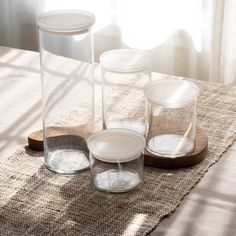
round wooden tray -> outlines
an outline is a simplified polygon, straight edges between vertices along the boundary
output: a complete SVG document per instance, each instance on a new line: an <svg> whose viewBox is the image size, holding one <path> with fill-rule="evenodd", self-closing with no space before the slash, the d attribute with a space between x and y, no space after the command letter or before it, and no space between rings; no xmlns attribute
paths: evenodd
<svg viewBox="0 0 236 236"><path fill-rule="evenodd" d="M145 150L144 157L144 161L145 165L147 165L162 168L178 168L191 166L196 164L202 161L207 154L208 144L208 138L205 132L201 129L197 127L196 136L196 142L195 147L193 152L185 156L178 157L174 158L163 157L154 155ZM52 127L48 128L47 133L48 137L53 140L57 142L62 142L70 136L70 139L74 142L79 143L79 145L84 147L87 151L86 145L87 146L85 141L88 135L86 126L79 126L77 127L63 128L56 127ZM34 132L28 136L28 143L30 148L37 151L43 151L43 134L42 129L38 131Z"/></svg>
<svg viewBox="0 0 236 236"><path fill-rule="evenodd" d="M206 134L201 128L197 128L196 133L196 140L195 147L192 153L190 153L184 156L172 158L159 156L151 154L151 153L146 150L145 151L145 156L144 161L145 165L153 166L161 168L177 168L188 167L196 164L202 161L207 154L208 148L208 138Z"/></svg>
<svg viewBox="0 0 236 236"><path fill-rule="evenodd" d="M85 125L80 125L82 126L53 127L51 127L47 128L47 137L50 142L56 142L57 144L60 143L66 142L67 139L70 138L70 142L76 143L82 147L83 149L87 149L86 139L87 139L90 134L89 132L90 128ZM39 130L32 133L28 136L28 142L29 148L30 148L37 151L43 151L44 148L43 143L43 130Z"/></svg>

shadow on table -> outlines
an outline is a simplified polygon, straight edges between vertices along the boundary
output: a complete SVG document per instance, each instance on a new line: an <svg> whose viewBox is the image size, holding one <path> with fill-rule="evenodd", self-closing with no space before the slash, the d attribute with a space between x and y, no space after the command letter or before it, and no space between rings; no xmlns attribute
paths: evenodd
<svg viewBox="0 0 236 236"><path fill-rule="evenodd" d="M181 209L177 209L173 216L164 220L160 226L150 235L157 236L166 236L168 235L185 236L211 235L220 236L236 235L236 227L235 223L236 213L236 207L235 190L230 191L229 184L227 183L229 180L231 185L235 186L236 180L232 179L224 179L228 178L225 172L235 171L235 167L230 163L230 159L225 158L216 163L215 168L210 170L206 181L202 180L200 184L196 186L192 193L191 198L187 202L183 201L181 204ZM234 153L230 149L227 154L227 156ZM215 225L215 228L208 228L207 225ZM225 182L219 181L222 177ZM233 154L231 158L235 158Z"/></svg>
<svg viewBox="0 0 236 236"><path fill-rule="evenodd" d="M39 166L35 174L30 175L27 171L20 171L16 170L9 178L4 180L5 184L2 189L8 197L1 200L2 206L0 212L0 233L11 235L112 235L119 235L128 227L129 223L134 217L133 213L129 211L131 197L135 202L135 192L121 195L111 195L98 192L91 187L89 179L89 171L82 173L77 176L63 176L52 172L46 169L44 165ZM16 191L15 195L6 192L12 189ZM35 158L40 157L40 154L36 154L37 156L30 158ZM124 222L124 218L129 220ZM135 233L139 229L134 229Z"/></svg>
<svg viewBox="0 0 236 236"><path fill-rule="evenodd" d="M6 52L1 52L1 57L9 53L13 53L12 57L9 57L5 62L0 62L0 66L10 71L6 78L2 78L7 82L0 84L1 93L0 97L9 96L13 102L20 101L20 103L12 103L9 110L9 104L2 104L5 116L9 118L1 130L0 145L0 151L2 152L15 142L21 144L25 143L27 134L26 132L38 122L41 115L40 107L41 103L38 99L41 97L39 96L36 101L35 97L38 93L34 91L39 91L40 95L40 78L40 70L33 67L33 65L37 65L35 61L37 59L38 61L38 54L28 54L24 51L16 52L12 49L7 49ZM67 71L59 72L50 70L46 72L49 74L53 74L61 79L56 85L48 99L50 102L47 109L51 110L56 107L66 95L68 95L72 89L80 83L85 81L85 78L80 76L82 74L86 74L88 68L80 63ZM28 77L31 80L30 73L34 73L34 76L39 76L34 78L34 84L27 84ZM18 86L22 87L22 83L26 83L26 85L21 92L15 89ZM18 110L25 111L20 113L22 115L16 115L17 109ZM9 90L13 92L9 95L4 95L4 93L9 92ZM63 68L65 68L65 64L61 63ZM18 61L22 61L21 65ZM32 86L29 89L28 86ZM28 99L32 96L32 99ZM35 100L35 103L31 102Z"/></svg>
<svg viewBox="0 0 236 236"><path fill-rule="evenodd" d="M26 152L30 155L26 161L18 163L13 170L9 169L9 165L1 170L3 178L5 170L7 175L1 181L1 191L0 230L1 234L16 235L116 235L120 235L125 232L133 232L133 236L143 232L143 225L148 225L149 214L148 210L144 211L139 205L140 201L145 204L138 191L122 194L104 194L93 189L90 184L90 175L89 171L80 174L75 176L63 176L47 170L42 163L42 153L38 152L33 152L26 148ZM210 186L204 186L209 189L204 199L198 199L201 203L200 207L191 209L189 216L193 219L201 218L201 215L205 214L205 207L215 207L222 210L220 204L214 200L214 196L211 192L218 184L217 178L213 178L209 181ZM216 194L218 199L234 204L233 208L230 215L227 219L222 219L227 227L222 227L226 230L224 235L230 235L230 228L234 229L234 220L236 216L236 210L234 197L222 192ZM185 228L179 228L180 235L197 235L198 230L195 221L191 221ZM166 219L167 224L170 231L163 231L162 227L166 228L166 223L155 230L152 235L171 235L171 231L173 222ZM218 174L224 174L219 171Z"/></svg>

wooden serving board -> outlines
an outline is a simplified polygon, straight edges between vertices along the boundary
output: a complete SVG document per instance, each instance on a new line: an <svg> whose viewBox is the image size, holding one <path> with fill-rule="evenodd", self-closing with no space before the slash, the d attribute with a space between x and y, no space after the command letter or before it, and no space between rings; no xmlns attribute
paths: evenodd
<svg viewBox="0 0 236 236"><path fill-rule="evenodd" d="M145 154L145 158L144 161L145 165L154 166L161 168L177 168L188 167L196 164L202 161L207 154L208 148L208 138L206 134L202 129L198 128L197 127L196 134L196 140L195 147L192 153L190 153L184 156L172 158L159 156L151 154L151 153L146 150L145 151L144 156Z"/></svg>
<svg viewBox="0 0 236 236"><path fill-rule="evenodd" d="M85 149L87 149L87 145L85 140L87 139L89 135L88 128L85 124L80 126L76 126L70 127L69 126L65 127L53 127L47 128L47 133L46 133L48 140L48 141L52 142L63 143L66 139L70 138L71 143L72 142L76 142ZM44 147L43 146L43 130L39 130L32 133L28 136L28 142L29 148L30 148L37 151L43 151Z"/></svg>
<svg viewBox="0 0 236 236"><path fill-rule="evenodd" d="M171 158L154 155L145 150L144 157L144 161L145 165L157 167L162 168L179 168L191 166L196 164L202 161L207 154L208 144L208 138L205 132L201 129L197 127L196 134L196 142L195 147L193 152L185 156L178 157L174 158ZM51 127L47 129L47 136L49 140L53 142L62 143L70 137L70 142L74 142L79 144L85 151L88 151L85 139L88 137L87 126L78 126L76 127ZM30 134L28 137L28 144L31 149L38 151L43 151L43 131L39 130Z"/></svg>

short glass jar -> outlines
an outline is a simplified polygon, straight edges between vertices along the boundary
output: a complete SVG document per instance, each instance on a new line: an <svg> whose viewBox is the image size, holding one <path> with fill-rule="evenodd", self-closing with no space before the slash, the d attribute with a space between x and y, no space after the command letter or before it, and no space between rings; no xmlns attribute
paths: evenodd
<svg viewBox="0 0 236 236"><path fill-rule="evenodd" d="M144 92L147 102L147 106L146 106L148 117L149 130L147 134L147 145L146 149L151 153L158 156L168 157L172 158L186 155L194 150L196 135L196 116L197 98L199 93L199 89L193 82L177 79L161 79L156 81L151 82L144 87Z"/></svg>
<svg viewBox="0 0 236 236"><path fill-rule="evenodd" d="M125 128L136 131L144 135L146 134L145 113L145 98L143 92L143 87L150 81L151 75L151 63L150 56L146 51L131 49L118 49L114 50L111 50L104 53L100 56L100 61L102 68L103 108L103 129L120 128Z"/></svg>
<svg viewBox="0 0 236 236"><path fill-rule="evenodd" d="M90 151L91 177L91 181L95 188L101 191L115 193L120 193L129 191L135 189L139 187L142 181L143 177L143 153L145 146L146 142L144 136L134 131L125 129L111 129L98 132L89 137L88 142L88 147Z"/></svg>

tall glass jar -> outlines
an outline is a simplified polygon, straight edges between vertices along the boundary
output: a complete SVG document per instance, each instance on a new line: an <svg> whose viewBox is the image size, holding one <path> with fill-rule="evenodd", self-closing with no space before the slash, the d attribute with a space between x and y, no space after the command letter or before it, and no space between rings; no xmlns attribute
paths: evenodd
<svg viewBox="0 0 236 236"><path fill-rule="evenodd" d="M151 153L158 156L174 158L175 157L183 156L190 153L194 150L196 136L197 100L199 92L199 88L192 82L178 79L163 79L151 82L145 86L144 91L147 101L147 114L149 114L148 118L149 130L147 134L147 150Z"/></svg>
<svg viewBox="0 0 236 236"><path fill-rule="evenodd" d="M133 130L145 135L147 128L145 121L145 98L143 92L143 87L150 81L151 75L151 64L150 55L145 51L130 49L117 49L115 50L107 51L100 56L100 62L102 67L103 89L103 125L104 129L123 128Z"/></svg>
<svg viewBox="0 0 236 236"><path fill-rule="evenodd" d="M88 150L86 142L87 138L93 131L93 91L94 87L93 76L93 42L91 32L91 28L95 21L94 15L88 12L73 10L66 10L62 11L52 11L40 14L37 18L39 33L40 56L41 62L42 96L42 111L43 123L44 145L44 160L47 168L56 172L66 174L73 174L84 170L89 167Z"/></svg>

